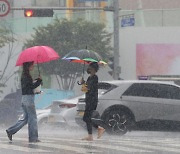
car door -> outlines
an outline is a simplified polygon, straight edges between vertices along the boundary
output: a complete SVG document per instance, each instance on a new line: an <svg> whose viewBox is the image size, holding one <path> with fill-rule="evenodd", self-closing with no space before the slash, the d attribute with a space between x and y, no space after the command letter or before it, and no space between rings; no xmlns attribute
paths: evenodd
<svg viewBox="0 0 180 154"><path fill-rule="evenodd" d="M160 116L158 117L157 118L161 120L167 120L180 121L180 88L174 85L163 84L159 84L157 88L158 88L158 97L160 105L159 108Z"/></svg>
<svg viewBox="0 0 180 154"><path fill-rule="evenodd" d="M124 105L128 106L135 116L137 122L138 121L146 120L150 119L154 119L158 117L159 117L159 112L160 106L158 98L158 89L157 89L155 84L147 83L135 83L129 87L123 94L121 97L121 99L124 104Z"/></svg>

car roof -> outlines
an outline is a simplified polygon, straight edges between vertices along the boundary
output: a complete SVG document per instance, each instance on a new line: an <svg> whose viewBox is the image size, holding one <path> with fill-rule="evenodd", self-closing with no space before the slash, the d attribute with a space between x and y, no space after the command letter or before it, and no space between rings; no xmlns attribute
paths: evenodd
<svg viewBox="0 0 180 154"><path fill-rule="evenodd" d="M113 84L118 86L122 84L126 84L141 83L145 83L160 84L175 85L175 86L180 87L180 86L174 83L175 82L167 81L159 81L145 80L113 80L109 81L101 81L101 83L106 83Z"/></svg>

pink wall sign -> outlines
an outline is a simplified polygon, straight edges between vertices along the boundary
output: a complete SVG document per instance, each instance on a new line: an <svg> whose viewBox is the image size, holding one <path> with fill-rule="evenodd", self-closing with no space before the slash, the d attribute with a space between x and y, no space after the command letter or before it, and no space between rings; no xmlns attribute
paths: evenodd
<svg viewBox="0 0 180 154"><path fill-rule="evenodd" d="M136 75L139 76L158 75L180 75L180 44L137 44L136 47Z"/></svg>

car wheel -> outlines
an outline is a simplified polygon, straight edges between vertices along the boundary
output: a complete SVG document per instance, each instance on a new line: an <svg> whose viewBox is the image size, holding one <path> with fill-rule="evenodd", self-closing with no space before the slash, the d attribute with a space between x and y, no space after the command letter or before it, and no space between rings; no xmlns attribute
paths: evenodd
<svg viewBox="0 0 180 154"><path fill-rule="evenodd" d="M132 118L129 114L124 111L120 110L112 110L104 116L107 117L104 120L105 122L108 127L107 132L111 134L124 135L128 131L130 130L130 126L131 126L133 122Z"/></svg>

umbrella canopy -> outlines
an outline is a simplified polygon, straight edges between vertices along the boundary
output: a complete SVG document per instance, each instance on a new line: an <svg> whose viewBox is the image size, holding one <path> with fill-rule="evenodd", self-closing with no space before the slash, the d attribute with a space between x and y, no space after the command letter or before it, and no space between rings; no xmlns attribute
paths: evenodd
<svg viewBox="0 0 180 154"><path fill-rule="evenodd" d="M85 64L83 63L88 64L89 64L93 62L96 62L101 65L107 65L107 63L106 62L101 60L99 61L96 60L92 58L88 58L80 59L77 57L69 57L65 58L64 56L63 60L66 60L71 62Z"/></svg>
<svg viewBox="0 0 180 154"><path fill-rule="evenodd" d="M85 58L82 60L90 63L93 62L97 62L98 64L98 61L92 58Z"/></svg>
<svg viewBox="0 0 180 154"><path fill-rule="evenodd" d="M83 49L81 50L74 50L64 56L62 59L67 60L71 62L84 64L83 67L83 77L81 78L84 78L84 74L85 64L90 64L92 62L96 62L100 64L104 64L103 65L107 62L102 61L102 60L101 56L97 53L91 50ZM77 83L80 85L80 82Z"/></svg>
<svg viewBox="0 0 180 154"><path fill-rule="evenodd" d="M71 57L75 57L81 59L82 60L87 58L91 58L97 61L98 61L102 60L101 56L97 53L91 50L83 49L79 50L74 50L64 56L64 59ZM77 60L76 58L75 60Z"/></svg>
<svg viewBox="0 0 180 154"><path fill-rule="evenodd" d="M102 60L101 56L97 53L91 50L83 49L79 50L74 50L64 56L63 59L71 61L77 63L82 63L84 64L83 69L83 75L84 77L84 72L85 64L88 64L90 62L98 62Z"/></svg>
<svg viewBox="0 0 180 154"><path fill-rule="evenodd" d="M58 59L59 57L59 55L51 48L47 46L33 46L35 47L28 48L21 52L16 63L16 66L22 66L24 62L29 62L33 61L35 63L43 63Z"/></svg>

